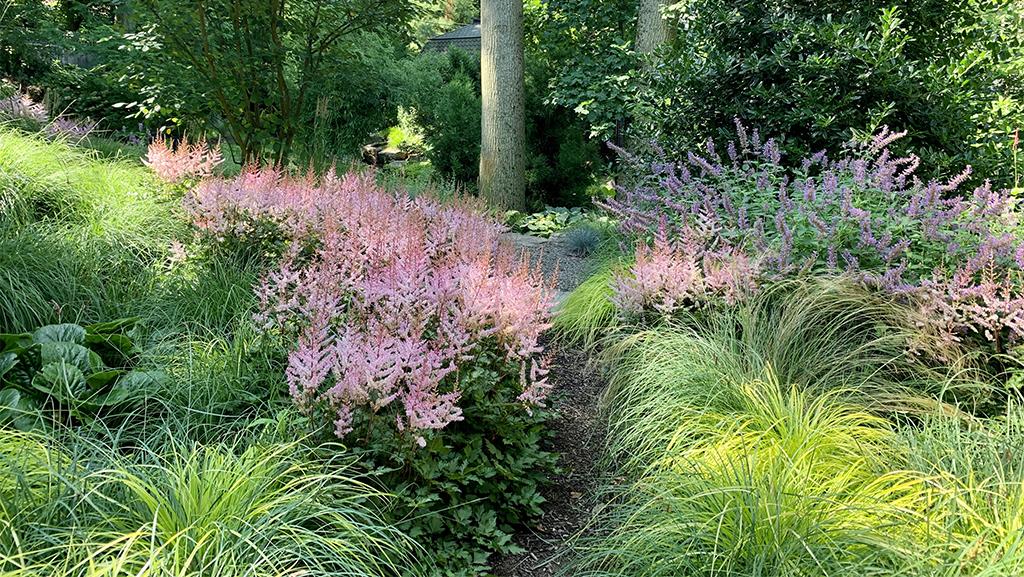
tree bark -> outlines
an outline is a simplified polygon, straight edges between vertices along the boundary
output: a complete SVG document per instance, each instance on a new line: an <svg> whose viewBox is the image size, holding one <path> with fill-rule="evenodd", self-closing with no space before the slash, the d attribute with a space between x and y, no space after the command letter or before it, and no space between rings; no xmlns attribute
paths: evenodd
<svg viewBox="0 0 1024 577"><path fill-rule="evenodd" d="M636 51L641 54L650 54L669 39L671 33L669 23L663 16L663 10L669 3L665 0L640 0L636 39Z"/></svg>
<svg viewBox="0 0 1024 577"><path fill-rule="evenodd" d="M518 0L481 0L481 33L482 37L481 66L482 106L480 170L479 181L480 193L492 207L514 210L525 210L525 129L523 21L523 2Z"/></svg>

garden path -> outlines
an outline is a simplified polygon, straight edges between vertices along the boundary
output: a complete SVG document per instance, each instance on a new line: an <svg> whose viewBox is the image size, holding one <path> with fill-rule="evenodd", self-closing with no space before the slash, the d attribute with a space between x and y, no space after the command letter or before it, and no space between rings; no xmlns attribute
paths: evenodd
<svg viewBox="0 0 1024 577"><path fill-rule="evenodd" d="M553 387L551 403L556 415L550 449L559 455L558 470L542 493L547 500L544 506L545 513L537 523L520 531L514 540L524 551L498 560L493 573L498 577L540 577L557 575L570 558L568 542L586 528L596 501L595 494L599 472L597 460L602 451L603 435L597 403L606 383L597 368L583 351L555 345L550 377ZM591 268L587 260L569 255L556 238L547 241L523 235L506 235L507 239L527 252L557 289L556 301L560 302L573 289L585 280Z"/></svg>

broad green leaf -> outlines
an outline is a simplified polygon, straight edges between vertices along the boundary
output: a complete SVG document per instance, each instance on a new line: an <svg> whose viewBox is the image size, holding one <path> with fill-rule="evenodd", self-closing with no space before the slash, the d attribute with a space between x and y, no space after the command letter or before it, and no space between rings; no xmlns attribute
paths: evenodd
<svg viewBox="0 0 1024 577"><path fill-rule="evenodd" d="M47 342L40 345L40 359L43 366L60 361L64 361L75 366L84 374L91 373L102 365L98 355L81 345L67 342Z"/></svg>
<svg viewBox="0 0 1024 577"><path fill-rule="evenodd" d="M0 333L0 350L20 349L32 345L32 335L28 333L12 334Z"/></svg>
<svg viewBox="0 0 1024 577"><path fill-rule="evenodd" d="M57 325L47 325L36 330L33 334L33 341L37 343L69 343L82 344L85 338L86 330L78 324L59 324Z"/></svg>
<svg viewBox="0 0 1024 577"><path fill-rule="evenodd" d="M134 370L126 374L119 379L117 383L117 388L125 388L133 392L146 390L164 384L168 380L168 376L165 372L157 370Z"/></svg>
<svg viewBox="0 0 1024 577"><path fill-rule="evenodd" d="M12 368L18 363L17 355L13 353L0 354L0 379Z"/></svg>
<svg viewBox="0 0 1024 577"><path fill-rule="evenodd" d="M127 358L134 354L136 351L134 344L130 338L121 334L96 334L88 333L85 338L85 344L94 345L106 346L112 349L122 357Z"/></svg>
<svg viewBox="0 0 1024 577"><path fill-rule="evenodd" d="M11 388L0 390L0 414L3 414L7 410L16 408L21 396L20 392L16 389Z"/></svg>
<svg viewBox="0 0 1024 577"><path fill-rule="evenodd" d="M89 389L93 391L99 391L106 387L124 373L123 371L115 369L110 369L97 372L88 375L86 381Z"/></svg>
<svg viewBox="0 0 1024 577"><path fill-rule="evenodd" d="M60 360L45 365L42 369L32 380L32 386L41 392L52 396L65 403L75 402L86 390L86 376L76 365Z"/></svg>
<svg viewBox="0 0 1024 577"><path fill-rule="evenodd" d="M108 335L116 333L121 333L134 327L139 321L140 317L129 317L100 323L96 323L85 326L86 333L94 335Z"/></svg>
<svg viewBox="0 0 1024 577"><path fill-rule="evenodd" d="M8 388L0 391L0 425L10 424L15 428L22 431L27 431L32 429L41 422L38 406L30 397L23 395L16 389Z"/></svg>

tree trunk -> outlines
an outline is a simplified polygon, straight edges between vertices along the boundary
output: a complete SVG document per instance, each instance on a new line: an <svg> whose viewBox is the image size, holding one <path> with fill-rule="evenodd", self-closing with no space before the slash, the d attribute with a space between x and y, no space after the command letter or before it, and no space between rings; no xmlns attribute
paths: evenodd
<svg viewBox="0 0 1024 577"><path fill-rule="evenodd" d="M518 0L481 0L481 29L482 41L481 64L482 106L480 170L479 181L481 194L492 207L525 211L525 130L523 20L523 2Z"/></svg>
<svg viewBox="0 0 1024 577"><path fill-rule="evenodd" d="M637 52L641 54L651 54L670 38L670 27L668 22L663 16L663 10L669 3L665 0L640 0L639 13L637 24L636 45Z"/></svg>

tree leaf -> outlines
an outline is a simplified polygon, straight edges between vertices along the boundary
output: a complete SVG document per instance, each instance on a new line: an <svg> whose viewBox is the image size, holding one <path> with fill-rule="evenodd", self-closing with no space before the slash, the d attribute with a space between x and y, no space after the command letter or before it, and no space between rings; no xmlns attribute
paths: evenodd
<svg viewBox="0 0 1024 577"><path fill-rule="evenodd" d="M37 343L71 343L80 344L84 343L86 332L84 328L76 324L60 324L56 325L47 325L36 330L33 334L33 341Z"/></svg>

